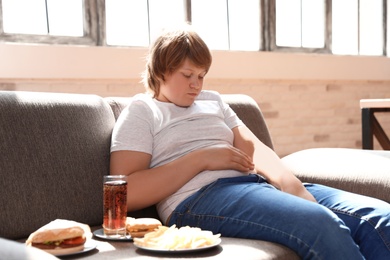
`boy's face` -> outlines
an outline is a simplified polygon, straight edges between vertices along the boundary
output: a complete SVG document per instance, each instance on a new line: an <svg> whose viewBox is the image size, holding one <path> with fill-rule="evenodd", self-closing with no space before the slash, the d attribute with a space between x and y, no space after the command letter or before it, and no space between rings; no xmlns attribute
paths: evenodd
<svg viewBox="0 0 390 260"><path fill-rule="evenodd" d="M156 99L163 102L168 102L176 104L178 106L187 107L191 105L199 94L202 89L203 85L203 80L207 72L204 68L197 67L191 62L187 59L185 59L182 65L176 70L171 73L164 74L165 81L161 81L159 94Z"/></svg>

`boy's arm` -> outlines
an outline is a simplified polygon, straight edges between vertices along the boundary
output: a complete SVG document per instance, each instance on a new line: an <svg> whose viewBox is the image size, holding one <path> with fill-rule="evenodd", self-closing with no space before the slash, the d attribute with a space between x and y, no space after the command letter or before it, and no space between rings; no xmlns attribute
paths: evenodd
<svg viewBox="0 0 390 260"><path fill-rule="evenodd" d="M268 182L280 190L303 198L312 201L316 201L314 197L309 193L298 178L288 169L286 167L274 151L264 144L245 126L240 126L233 128L234 138L234 146L252 157L255 167L255 172L265 177Z"/></svg>

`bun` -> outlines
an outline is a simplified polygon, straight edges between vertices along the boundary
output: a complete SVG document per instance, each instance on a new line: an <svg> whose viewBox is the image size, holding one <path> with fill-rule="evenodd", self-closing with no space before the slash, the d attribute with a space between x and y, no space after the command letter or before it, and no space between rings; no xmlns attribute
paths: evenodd
<svg viewBox="0 0 390 260"><path fill-rule="evenodd" d="M130 233L131 237L142 237L146 234L155 230L157 227L162 226L162 224L158 219L152 218L136 218L138 219L128 217L126 223L126 231Z"/></svg>

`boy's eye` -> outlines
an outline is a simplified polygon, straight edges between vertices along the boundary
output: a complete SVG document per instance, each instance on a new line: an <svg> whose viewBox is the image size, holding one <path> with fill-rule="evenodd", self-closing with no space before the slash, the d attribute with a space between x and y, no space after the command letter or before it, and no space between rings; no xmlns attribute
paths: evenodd
<svg viewBox="0 0 390 260"><path fill-rule="evenodd" d="M183 76L186 78L190 78L194 75L192 74L187 74L183 73ZM202 79L206 76L204 75L200 75L199 74L198 79Z"/></svg>

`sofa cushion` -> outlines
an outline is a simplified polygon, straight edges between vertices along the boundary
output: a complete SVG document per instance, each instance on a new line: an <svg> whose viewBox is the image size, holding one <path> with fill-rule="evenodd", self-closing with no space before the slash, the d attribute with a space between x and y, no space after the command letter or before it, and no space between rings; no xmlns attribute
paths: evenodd
<svg viewBox="0 0 390 260"><path fill-rule="evenodd" d="M313 148L296 152L282 158L282 161L292 170L294 174L304 182L318 183L348 191L381 199L390 203L390 151L368 150L341 148Z"/></svg>
<svg viewBox="0 0 390 260"><path fill-rule="evenodd" d="M1 190L0 203L2 210L0 217L0 236L13 239L26 237L32 232L54 219L60 218L69 219L92 225L98 225L102 223L102 176L109 173L109 154L111 133L115 122L113 114L108 104L100 97L93 95L63 94L24 92L10 92L2 91L0 97L0 166L1 172L0 176Z"/></svg>

